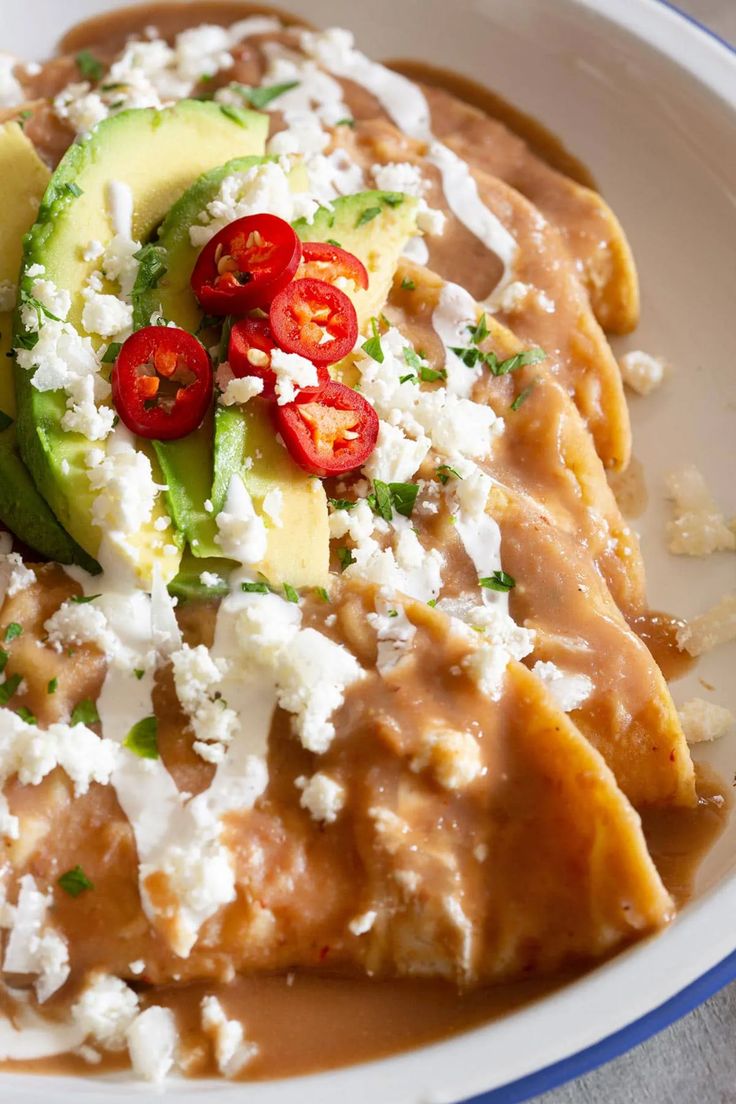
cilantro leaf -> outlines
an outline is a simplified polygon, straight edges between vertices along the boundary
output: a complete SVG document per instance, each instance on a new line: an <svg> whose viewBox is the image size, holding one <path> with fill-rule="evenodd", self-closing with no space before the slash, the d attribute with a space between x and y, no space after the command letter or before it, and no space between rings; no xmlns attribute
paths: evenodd
<svg viewBox="0 0 736 1104"><path fill-rule="evenodd" d="M78 897L83 892L94 888L92 881L88 878L81 866L77 865L63 874L57 880L57 884L67 893L74 898Z"/></svg>
<svg viewBox="0 0 736 1104"><path fill-rule="evenodd" d="M355 227L356 229L370 222L381 214L381 208L378 206L372 206L364 209L359 216L355 223Z"/></svg>
<svg viewBox="0 0 736 1104"><path fill-rule="evenodd" d="M241 590L246 593L257 593L266 594L270 593L270 588L268 584L264 582L243 582L241 585Z"/></svg>
<svg viewBox="0 0 736 1104"><path fill-rule="evenodd" d="M0 647L0 673L2 673L6 666L9 659L9 653Z"/></svg>
<svg viewBox="0 0 736 1104"><path fill-rule="evenodd" d="M415 281L410 278L404 277L401 282L400 286L401 290L412 291L416 289L416 285Z"/></svg>
<svg viewBox="0 0 736 1104"><path fill-rule="evenodd" d="M315 593L326 603L330 603L331 601L328 591L323 587L315 587Z"/></svg>
<svg viewBox="0 0 736 1104"><path fill-rule="evenodd" d="M47 688L47 693L51 695L57 692L58 686L58 679L59 678L55 677L48 681Z"/></svg>
<svg viewBox="0 0 736 1104"><path fill-rule="evenodd" d="M479 585L484 588L501 592L507 592L515 587L516 583L514 578L502 570L496 570L491 576L479 578Z"/></svg>
<svg viewBox="0 0 736 1104"><path fill-rule="evenodd" d="M123 746L142 759L159 759L159 753L157 735L157 720L155 716L149 716L136 723L131 729L123 742Z"/></svg>
<svg viewBox="0 0 736 1104"><path fill-rule="evenodd" d="M328 498L328 503L336 510L348 510L352 508L356 505L356 502L352 500L333 498Z"/></svg>
<svg viewBox="0 0 736 1104"><path fill-rule="evenodd" d="M384 355L381 343L381 337L377 320L374 316L370 321L371 323L372 337L366 340L361 347L366 354L378 363L383 363L384 359Z"/></svg>
<svg viewBox="0 0 736 1104"><path fill-rule="evenodd" d="M483 360L494 376L501 376L525 366L537 363L546 357L546 353L540 348L533 348L499 361L494 353L483 354Z"/></svg>
<svg viewBox="0 0 736 1104"><path fill-rule="evenodd" d="M71 716L71 722L72 726L79 724L89 725L99 723L100 719L96 705L91 699L84 699L74 707Z"/></svg>
<svg viewBox="0 0 736 1104"><path fill-rule="evenodd" d="M457 470L449 465L445 464L442 464L437 467L436 472L438 480L444 485L447 484L451 476L461 479L463 478Z"/></svg>
<svg viewBox="0 0 736 1104"><path fill-rule="evenodd" d="M161 246L149 242L133 255L139 264L133 289L132 298L135 305L133 323L135 329L148 325L150 321L145 304L145 297L143 293L156 287L159 281L167 273L167 251Z"/></svg>
<svg viewBox="0 0 736 1104"><path fill-rule="evenodd" d="M82 595L77 595L73 596L70 600L72 603L81 605L90 603L97 598L101 597L101 594L97 594L88 596Z"/></svg>
<svg viewBox="0 0 736 1104"><path fill-rule="evenodd" d="M386 483L380 480L374 480L373 486L374 490L372 494L367 496L367 500L373 511L387 521L391 521L393 517L393 511L407 517L411 516L419 490L419 484L394 482Z"/></svg>
<svg viewBox="0 0 736 1104"><path fill-rule="evenodd" d="M536 381L521 390L510 405L510 409L513 411L517 411L526 400L534 389Z"/></svg>
<svg viewBox="0 0 736 1104"><path fill-rule="evenodd" d="M76 56L75 61L82 77L86 80L96 84L101 78L105 71L105 67L102 62L93 55L90 51L85 49L79 52Z"/></svg>
<svg viewBox="0 0 736 1104"><path fill-rule="evenodd" d="M4 641L7 643L22 635L23 629L21 625L16 622L10 622L6 628L4 636Z"/></svg>
<svg viewBox="0 0 736 1104"><path fill-rule="evenodd" d="M0 706L6 706L15 694L22 681L22 676L17 673L6 679L0 686Z"/></svg>
<svg viewBox="0 0 736 1104"><path fill-rule="evenodd" d="M337 549L337 555L343 572L348 566L356 562L350 549L343 547Z"/></svg>
<svg viewBox="0 0 736 1104"><path fill-rule="evenodd" d="M21 706L14 712L26 723L32 725L37 725L37 718L27 707Z"/></svg>
<svg viewBox="0 0 736 1104"><path fill-rule="evenodd" d="M296 589L290 583L284 583L283 585L284 595L287 601L297 604L299 603L299 595Z"/></svg>
<svg viewBox="0 0 736 1104"><path fill-rule="evenodd" d="M233 83L229 87L241 94L250 106L256 109L262 109L274 100L289 91L299 86L300 81L289 81L270 85L255 87Z"/></svg>

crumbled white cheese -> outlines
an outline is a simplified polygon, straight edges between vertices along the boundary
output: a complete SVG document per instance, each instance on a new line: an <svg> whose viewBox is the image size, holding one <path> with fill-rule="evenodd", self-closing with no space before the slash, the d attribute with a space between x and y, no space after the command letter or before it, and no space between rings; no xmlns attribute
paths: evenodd
<svg viewBox="0 0 736 1104"><path fill-rule="evenodd" d="M311 361L297 354L283 352L279 349L274 349L271 354L271 368L276 377L275 389L277 397L277 404L283 405L294 401L302 388L317 386L319 381L316 367Z"/></svg>
<svg viewBox="0 0 736 1104"><path fill-rule="evenodd" d="M52 901L50 896L40 892L33 876L27 873L19 879L19 893L12 917L12 925L6 942L3 969L6 973L36 975L34 986L39 1003L43 1003L64 984L70 972L67 944L59 934L48 926L48 911Z"/></svg>
<svg viewBox="0 0 736 1104"><path fill-rule="evenodd" d="M15 308L17 296L17 285L13 282L9 280L2 280L0 283L0 313L10 312Z"/></svg>
<svg viewBox="0 0 736 1104"><path fill-rule="evenodd" d="M166 876L170 890L178 900L177 930L170 938L172 949L181 957L187 957L196 940L201 924L223 906L234 900L236 895L234 874L230 852L216 839L209 838L206 833L200 833L198 837L184 843L168 845L156 860L141 864L140 875L142 886L150 874L162 872Z"/></svg>
<svg viewBox="0 0 736 1104"><path fill-rule="evenodd" d="M218 1069L222 1075L229 1078L238 1075L259 1053L258 1045L245 1039L243 1027L238 1020L228 1019L220 1002L216 997L210 995L203 998L201 1002L201 1021L203 1029L212 1039Z"/></svg>
<svg viewBox="0 0 736 1104"><path fill-rule="evenodd" d="M696 697L685 702L678 712L683 731L688 744L693 744L718 739L730 733L736 724L736 717L729 709Z"/></svg>
<svg viewBox="0 0 736 1104"><path fill-rule="evenodd" d="M15 67L19 64L18 59L11 55L3 52L0 56L0 108L13 107L23 103L26 98L21 85L14 73Z"/></svg>
<svg viewBox="0 0 736 1104"><path fill-rule="evenodd" d="M736 592L725 596L708 611L688 621L677 633L677 646L682 650L686 650L690 655L698 656L721 644L736 639Z"/></svg>
<svg viewBox="0 0 736 1104"><path fill-rule="evenodd" d="M367 910L367 911L355 917L348 923L348 927L351 933L357 937L367 933L373 928L378 915L376 910Z"/></svg>
<svg viewBox="0 0 736 1104"><path fill-rule="evenodd" d="M255 564L262 560L266 553L267 545L267 533L262 519L257 515L251 498L241 477L236 473L231 478L223 510L216 516L217 534L215 539L225 556L236 560L245 565Z"/></svg>
<svg viewBox="0 0 736 1104"><path fill-rule="evenodd" d="M57 765L65 771L74 784L74 793L78 796L87 792L92 782L108 784L117 761L118 747L112 741L99 737L83 724L71 726L60 723L54 724L45 729L26 723L12 710L1 710L0 715L0 784L15 773L22 785L38 785Z"/></svg>
<svg viewBox="0 0 736 1104"><path fill-rule="evenodd" d="M178 1039L178 1033L173 1012L167 1008L154 1005L141 1012L127 1028L126 1037L131 1062L134 1073L143 1079L157 1084L163 1081L174 1064Z"/></svg>
<svg viewBox="0 0 736 1104"><path fill-rule="evenodd" d="M419 752L410 762L411 769L418 772L426 769L430 769L440 785L449 790L461 790L466 788L481 774L483 767L479 744L472 733L445 728L421 733Z"/></svg>
<svg viewBox="0 0 736 1104"><path fill-rule="evenodd" d="M564 712L570 712L580 707L590 696L594 688L593 681L586 674L565 672L552 662L537 661L532 668L533 673L543 682L558 706Z"/></svg>
<svg viewBox="0 0 736 1104"><path fill-rule="evenodd" d="M264 388L263 380L254 376L247 376L242 378L233 377L228 381L224 390L220 396L219 401L223 406L244 405L257 395L261 394Z"/></svg>
<svg viewBox="0 0 736 1104"><path fill-rule="evenodd" d="M371 480L379 479L385 482L408 482L420 467L430 448L430 439L422 433L414 440L406 436L400 427L381 420L379 424L379 432L376 446L368 461L363 468L363 473Z"/></svg>
<svg viewBox="0 0 736 1104"><path fill-rule="evenodd" d="M648 395L662 383L665 372L665 364L662 359L638 350L625 353L619 360L619 366L624 384L638 394L644 396Z"/></svg>
<svg viewBox="0 0 736 1104"><path fill-rule="evenodd" d="M72 1020L82 1028L86 1036L107 1050L116 1051L124 1049L126 1045L126 1033L139 1011L138 995L120 979L111 974L97 974L85 988L71 1010Z"/></svg>
<svg viewBox="0 0 736 1104"><path fill-rule="evenodd" d="M671 473L667 479L667 494L673 501L674 519L667 524L668 549L671 553L701 556L720 551L736 550L736 534L726 523L722 513L708 489L704 476L694 465L688 465Z"/></svg>
<svg viewBox="0 0 736 1104"><path fill-rule="evenodd" d="M0 553L0 606L5 598L11 598L35 583L36 579L35 572L23 564L22 557L17 553L11 552L7 553Z"/></svg>
<svg viewBox="0 0 736 1104"><path fill-rule="evenodd" d="M182 648L172 653L170 657L172 664L177 697L188 719L195 736L194 750L207 761L217 763L223 760L226 748L238 729L238 717L217 694L226 668L224 660L214 660L205 645L199 645L193 648L185 644Z"/></svg>
<svg viewBox="0 0 736 1104"><path fill-rule="evenodd" d="M83 292L84 306L82 316L82 324L87 333L94 334L108 338L114 337L131 328L133 320L133 308L131 304L126 303L114 295L102 293L88 286Z"/></svg>
<svg viewBox="0 0 736 1104"><path fill-rule="evenodd" d="M306 809L314 820L329 824L335 822L345 803L346 792L343 786L328 775L322 772L317 772L309 778L302 776L298 777L295 782L296 787L301 790L300 803L301 807Z"/></svg>
<svg viewBox="0 0 736 1104"><path fill-rule="evenodd" d="M382 548L374 538L363 539L353 551L354 562L345 569L344 573L347 578L357 578L384 588L386 593L401 593L422 601L435 600L441 588L444 557L438 549L425 550L407 519L393 518L394 548Z"/></svg>
<svg viewBox="0 0 736 1104"><path fill-rule="evenodd" d="M150 523L156 498L161 488L154 482L151 462L146 454L136 450L127 431L119 425L116 429L106 454L100 449L90 450L87 456L88 479L92 490L96 492L92 508L92 523L108 532L115 532L126 536L138 533L141 528Z"/></svg>
<svg viewBox="0 0 736 1104"><path fill-rule="evenodd" d="M71 646L76 646L86 643L93 643L106 655L111 655L116 651L116 636L109 627L105 614L94 602L86 603L78 603L70 600L63 603L59 608L44 624L48 642L58 653Z"/></svg>
<svg viewBox="0 0 736 1104"><path fill-rule="evenodd" d="M376 612L368 615L367 620L375 628L377 636L377 671L383 676L393 669L407 653L416 634L416 627L409 621L404 608L400 603L392 603L390 599L380 598L376 603Z"/></svg>
<svg viewBox="0 0 736 1104"><path fill-rule="evenodd" d="M289 178L282 165L277 162L267 162L242 172L227 175L222 181L217 193L191 226L189 232L191 244L197 248L201 248L222 229L233 221L254 214L269 213L291 222L301 217L312 218L319 204L306 193L296 193L291 190Z"/></svg>
<svg viewBox="0 0 736 1104"><path fill-rule="evenodd" d="M329 518L330 535L331 539L340 539L347 535L359 545L371 537L376 523L376 518L368 503L365 499L359 499L354 506L349 509L333 508Z"/></svg>
<svg viewBox="0 0 736 1104"><path fill-rule="evenodd" d="M310 627L296 634L278 655L277 680L277 695L280 706L294 715L294 726L304 747L317 754L327 750L335 734L331 716L343 703L346 689L364 677L364 671L348 650Z"/></svg>
<svg viewBox="0 0 736 1104"><path fill-rule="evenodd" d="M200 573L199 580L203 587L214 588L223 585L224 579L218 574L213 572L205 571Z"/></svg>

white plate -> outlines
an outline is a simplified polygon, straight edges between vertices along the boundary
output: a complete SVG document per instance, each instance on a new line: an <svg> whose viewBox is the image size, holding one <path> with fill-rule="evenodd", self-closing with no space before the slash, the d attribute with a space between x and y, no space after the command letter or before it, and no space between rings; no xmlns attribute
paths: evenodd
<svg viewBox="0 0 736 1104"><path fill-rule="evenodd" d="M688 616L704 609L736 584L736 560L725 554L704 561L667 556L662 539L666 510L662 495L664 473L677 463L692 461L702 469L729 516L736 514L736 302L736 55L693 23L656 0L375 0L359 5L338 0L292 0L290 7L319 25L349 25L362 48L376 57L413 56L468 73L543 120L590 167L627 230L639 264L643 293L643 325L626 344L666 356L675 369L659 393L632 403L636 455L645 463L651 505L641 524L652 606ZM442 1104L493 1089L486 1104L512 1104L538 1093L636 1043L698 1003L736 973L736 817L701 868L697 898L666 932L636 947L556 995L499 1022L442 1043L387 1060L315 1076L239 1087L221 1083L171 1083L168 1096L194 1102L246 1097L251 1104L289 1104L318 1100L322 1104ZM31 59L51 50L58 35L75 20L120 5L116 0L31 0L4 6L1 47ZM54 1104L77 1092L85 1100L123 1101L137 1090L118 1081L64 1080L0 1076L3 1099ZM721 649L700 663L695 673L673 687L676 701L709 694L696 681L702 676L717 689L709 696L736 711L735 649ZM736 736L701 753L729 779L736 770Z"/></svg>

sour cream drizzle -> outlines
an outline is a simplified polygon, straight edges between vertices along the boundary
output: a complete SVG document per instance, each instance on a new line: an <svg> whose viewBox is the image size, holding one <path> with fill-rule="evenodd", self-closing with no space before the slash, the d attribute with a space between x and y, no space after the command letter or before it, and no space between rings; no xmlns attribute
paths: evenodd
<svg viewBox="0 0 736 1104"><path fill-rule="evenodd" d="M418 86L406 78L369 59L352 45L352 37L348 32L332 30L319 34L304 32L301 37L301 48L335 76L354 81L371 93L398 128L411 137L428 145L426 159L439 170L447 204L456 218L502 262L504 271L501 279L492 294L496 299L513 278L513 267L518 248L513 237L496 216L480 199L476 183L467 164L432 134L430 111L426 99Z"/></svg>

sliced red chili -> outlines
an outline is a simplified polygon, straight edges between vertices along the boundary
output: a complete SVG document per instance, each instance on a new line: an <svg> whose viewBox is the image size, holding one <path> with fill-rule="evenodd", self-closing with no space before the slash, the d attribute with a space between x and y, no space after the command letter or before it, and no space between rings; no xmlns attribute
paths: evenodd
<svg viewBox="0 0 736 1104"><path fill-rule="evenodd" d="M254 376L262 379L264 384L263 398L275 398L276 373L271 367L271 352L278 347L267 319L246 317L235 323L231 329L228 352L228 360L233 373L236 377ZM329 374L325 366L316 367L318 382L316 386L301 388L298 401L303 401L313 398L329 380Z"/></svg>
<svg viewBox="0 0 736 1104"><path fill-rule="evenodd" d="M287 404L276 408L277 427L294 461L307 472L321 477L343 473L362 466L374 450L378 436L379 420L374 408L356 391L336 381L329 381L313 401Z"/></svg>
<svg viewBox="0 0 736 1104"><path fill-rule="evenodd" d="M306 278L317 278L333 284L341 277L351 280L358 288L367 289L369 282L368 272L362 262L353 254L337 246L327 242L307 242L302 244L302 261L297 272L297 279Z"/></svg>
<svg viewBox="0 0 736 1104"><path fill-rule="evenodd" d="M272 301L269 314L272 334L283 350L301 355L319 366L326 366L337 362L354 348L358 335L358 325L355 309L349 298L339 289L321 280L313 279L299 279L291 282Z"/></svg>
<svg viewBox="0 0 736 1104"><path fill-rule="evenodd" d="M200 425L210 403L213 389L213 375L209 356L199 341L186 331L171 327L150 326L139 330L126 340L119 352L111 377L113 403L122 421L133 433L148 439L173 440L186 436Z"/></svg>
<svg viewBox="0 0 736 1104"><path fill-rule="evenodd" d="M301 243L289 223L274 215L263 213L238 219L223 228L202 250L192 272L191 285L197 299L206 312L216 315L239 314L255 307L267 307L273 298L292 279L301 259Z"/></svg>

